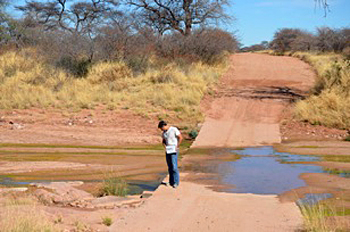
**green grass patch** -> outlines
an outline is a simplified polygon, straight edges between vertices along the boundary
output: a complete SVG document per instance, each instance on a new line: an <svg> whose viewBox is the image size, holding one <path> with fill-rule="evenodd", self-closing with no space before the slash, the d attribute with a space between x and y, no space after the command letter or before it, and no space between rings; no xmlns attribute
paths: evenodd
<svg viewBox="0 0 350 232"><path fill-rule="evenodd" d="M342 155L324 155L322 156L321 156L323 161L338 162L346 162L344 163L350 162L350 156Z"/></svg>
<svg viewBox="0 0 350 232"><path fill-rule="evenodd" d="M327 173L335 175L338 175L342 177L348 177L346 178L350 177L350 171L338 169L334 168L336 169L324 168L324 171Z"/></svg>
<svg viewBox="0 0 350 232"><path fill-rule="evenodd" d="M99 195L102 196L111 196L111 195L115 196L119 196L124 197L128 194L129 190L129 188L127 183L125 180L118 176L114 176L116 175L112 173L107 173L103 182L102 187L101 187Z"/></svg>
<svg viewBox="0 0 350 232"><path fill-rule="evenodd" d="M107 226L111 226L113 222L113 219L111 217L105 216L106 217L102 217L102 223Z"/></svg>
<svg viewBox="0 0 350 232"><path fill-rule="evenodd" d="M313 149L320 148L320 146L304 145L306 146L297 146L294 148L309 148Z"/></svg>

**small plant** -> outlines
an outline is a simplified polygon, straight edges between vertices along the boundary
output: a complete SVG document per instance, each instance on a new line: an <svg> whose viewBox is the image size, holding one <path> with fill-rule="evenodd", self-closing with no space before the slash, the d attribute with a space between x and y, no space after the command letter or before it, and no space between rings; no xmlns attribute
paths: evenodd
<svg viewBox="0 0 350 232"><path fill-rule="evenodd" d="M75 231L78 232L85 232L90 231L90 229L87 225L80 221L75 221L74 225L75 227Z"/></svg>
<svg viewBox="0 0 350 232"><path fill-rule="evenodd" d="M107 226L108 226L112 225L113 221L113 219L107 216L103 217L102 218L102 223Z"/></svg>
<svg viewBox="0 0 350 232"><path fill-rule="evenodd" d="M115 174L111 172L111 173L106 174L104 179L103 182L102 186L100 190L100 196L107 196L111 195L125 197L128 193L129 191L127 182L123 179L117 176L115 176Z"/></svg>
<svg viewBox="0 0 350 232"><path fill-rule="evenodd" d="M343 140L349 142L350 142L350 135L349 135Z"/></svg>
<svg viewBox="0 0 350 232"><path fill-rule="evenodd" d="M58 215L58 216L54 221L55 224L58 224L63 222L63 219L61 215Z"/></svg>
<svg viewBox="0 0 350 232"><path fill-rule="evenodd" d="M305 231L312 232L318 232L341 231L347 231L349 224L343 222L338 216L345 216L346 212L345 208L341 209L331 204L327 204L326 202L319 202L319 203L312 205L307 204L299 205L302 215L303 215Z"/></svg>
<svg viewBox="0 0 350 232"><path fill-rule="evenodd" d="M190 131L189 134L189 135L191 139L196 139L196 138L198 135L198 131L194 129Z"/></svg>
<svg viewBox="0 0 350 232"><path fill-rule="evenodd" d="M326 223L326 210L324 205L320 204L315 204L317 205L304 205L300 206L301 212L303 216L304 222L304 224L306 231L319 232L323 232L330 231Z"/></svg>

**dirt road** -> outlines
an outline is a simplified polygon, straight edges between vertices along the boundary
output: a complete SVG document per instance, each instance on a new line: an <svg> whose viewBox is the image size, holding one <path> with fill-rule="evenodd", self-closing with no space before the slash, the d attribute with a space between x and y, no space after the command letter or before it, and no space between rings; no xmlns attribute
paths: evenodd
<svg viewBox="0 0 350 232"><path fill-rule="evenodd" d="M235 147L263 145L277 143L281 142L279 123L282 112L285 107L290 101L301 97L312 85L315 75L307 64L297 59L289 57L281 57L253 54L238 54L231 57L232 66L223 78L217 95L210 103L206 111L206 119L204 124L198 137L192 147Z"/></svg>
<svg viewBox="0 0 350 232"><path fill-rule="evenodd" d="M207 117L199 135L192 147L226 147L249 146L277 143L281 141L279 130L279 122L283 109L294 99L298 98L307 91L312 84L314 76L308 65L294 58L252 54L238 54L231 57L232 66L222 79L216 97L203 103ZM211 191L203 185L183 181L177 190L162 185L145 204L121 217L117 221L110 229L110 231L210 231L237 231L241 232L250 231L293 231L301 227L302 221L299 210L294 203L280 203L276 195L233 194Z"/></svg>
<svg viewBox="0 0 350 232"><path fill-rule="evenodd" d="M252 231L271 231L282 232L295 231L301 223L301 219L298 211L293 203L289 203L281 204L275 196L269 195L237 194L215 192L206 188L205 186L188 182L184 182L175 190L169 187L161 186L145 204L135 210L131 210L123 217L110 227L110 231L126 232L137 231L142 231L163 232L167 231L180 232L202 232L206 231L225 232L235 231L239 232Z"/></svg>

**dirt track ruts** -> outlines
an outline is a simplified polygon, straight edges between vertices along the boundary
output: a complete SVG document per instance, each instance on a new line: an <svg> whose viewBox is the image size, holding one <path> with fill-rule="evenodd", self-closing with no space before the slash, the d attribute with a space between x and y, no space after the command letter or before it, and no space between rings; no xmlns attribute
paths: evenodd
<svg viewBox="0 0 350 232"><path fill-rule="evenodd" d="M297 59L289 57L280 57L256 54L238 54L231 57L232 65L223 78L217 95L211 102L209 108L206 112L206 118L198 137L191 147L239 147L264 145L278 143L281 141L279 126L280 117L285 106L294 100L301 98L313 84L315 74L307 64Z"/></svg>

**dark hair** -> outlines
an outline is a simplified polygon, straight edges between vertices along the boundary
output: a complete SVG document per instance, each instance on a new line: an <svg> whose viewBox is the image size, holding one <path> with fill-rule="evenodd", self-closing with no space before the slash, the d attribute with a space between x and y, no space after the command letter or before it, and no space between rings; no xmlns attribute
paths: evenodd
<svg viewBox="0 0 350 232"><path fill-rule="evenodd" d="M168 124L164 121L162 119L160 122L159 120L158 127L158 128L162 128L162 127L167 125Z"/></svg>

